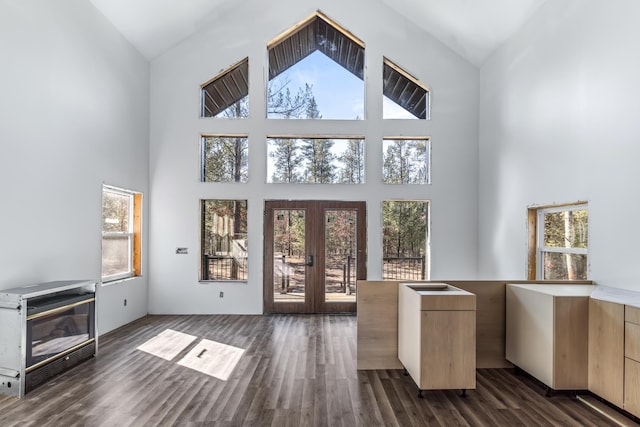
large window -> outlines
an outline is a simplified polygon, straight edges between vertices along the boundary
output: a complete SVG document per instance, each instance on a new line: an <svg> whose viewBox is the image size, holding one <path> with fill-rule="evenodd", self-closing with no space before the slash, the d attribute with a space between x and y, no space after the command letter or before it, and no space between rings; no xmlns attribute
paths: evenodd
<svg viewBox="0 0 640 427"><path fill-rule="evenodd" d="M588 212L586 204L568 205L529 209L529 226L530 244L529 279L558 280L587 280L588 272Z"/></svg>
<svg viewBox="0 0 640 427"><path fill-rule="evenodd" d="M247 263L248 259L247 246L247 200L201 200L201 227L202 233L201 254L202 258L201 269L201 281L247 281Z"/></svg>
<svg viewBox="0 0 640 427"><path fill-rule="evenodd" d="M429 137L392 125L401 132L386 133L382 145L383 158L374 159L377 168L370 177L365 177L365 125L357 124L359 120L405 119L430 120L430 88L402 67L385 57L378 59L383 74L376 84L382 86L382 114L375 118L365 111L366 82L365 77L365 43L318 10L267 43L266 52L265 77L262 99L266 120L263 127L253 129L248 121L226 120L206 124L210 131L201 130L199 181L219 183L211 187L203 186L207 193L214 191L219 196L203 195L199 198L225 197L233 200L201 200L201 257L199 277L201 281L247 281L247 271L246 187L234 184L248 182L248 150L262 155L261 147L249 146L250 139L266 138L266 159L259 159L266 170L265 182L269 184L327 184L364 184L366 179L398 186L398 198L402 198L408 185L430 185L431 142ZM398 200L383 202L384 279L429 279L429 201ZM247 57L221 71L200 86L200 118L240 119L249 117L249 58ZM318 122L323 119L353 121L336 132ZM343 198L358 193L358 189L345 190L343 185L335 185ZM267 185L267 193L282 194L281 190ZM379 140L366 143L380 144ZM292 122L285 126L283 120Z"/></svg>
<svg viewBox="0 0 640 427"><path fill-rule="evenodd" d="M429 279L429 222L428 218L429 212L429 203L425 201L383 201L383 279L396 279L419 280Z"/></svg>
<svg viewBox="0 0 640 427"><path fill-rule="evenodd" d="M364 140L359 138L332 138L312 137L298 138L272 137L267 140L267 151L268 155L267 166L267 183L333 183L356 184L364 183Z"/></svg>
<svg viewBox="0 0 640 427"><path fill-rule="evenodd" d="M103 186L102 197L102 281L106 282L140 275L141 219L141 210L142 194L108 186Z"/></svg>

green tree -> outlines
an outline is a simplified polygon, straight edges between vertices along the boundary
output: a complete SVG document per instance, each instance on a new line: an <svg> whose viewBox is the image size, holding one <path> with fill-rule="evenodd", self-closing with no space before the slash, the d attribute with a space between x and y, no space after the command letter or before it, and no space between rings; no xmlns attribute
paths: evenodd
<svg viewBox="0 0 640 427"><path fill-rule="evenodd" d="M355 184L364 182L364 145L361 139L350 139L347 145L347 149L339 156L339 160L343 163L343 167L340 172L340 182L345 183L353 183Z"/></svg>
<svg viewBox="0 0 640 427"><path fill-rule="evenodd" d="M246 182L248 175L248 139L243 137L230 137L206 136L203 141L204 147L204 169L203 173L205 182Z"/></svg>
<svg viewBox="0 0 640 427"><path fill-rule="evenodd" d="M302 157L297 147L297 140L290 138L278 138L270 140L270 144L275 145L275 150L269 153L269 156L274 159L274 171L272 175L272 182L281 183L291 183L300 182L301 178L298 170Z"/></svg>
<svg viewBox="0 0 640 427"><path fill-rule="evenodd" d="M385 143L387 147L383 155L383 182L390 184L402 184L427 183L427 140L386 140Z"/></svg>
<svg viewBox="0 0 640 427"><path fill-rule="evenodd" d="M426 202L416 201L385 201L383 204L383 245L385 257L418 257L423 256L426 252L427 222L427 211Z"/></svg>
<svg viewBox="0 0 640 427"><path fill-rule="evenodd" d="M305 182L314 183L332 183L335 179L335 167L334 162L335 156L331 153L331 149L334 144L332 140L324 138L312 138L308 139L304 139L302 144L301 151L303 157L306 161L306 167L303 174ZM314 97L312 96L307 104L306 119L320 119L321 115Z"/></svg>
<svg viewBox="0 0 640 427"><path fill-rule="evenodd" d="M310 183L331 183L335 182L335 169L334 160L335 156L331 153L331 149L334 144L332 140L323 138L312 138L308 139L304 139L301 149L303 157L306 161L304 173L304 181Z"/></svg>

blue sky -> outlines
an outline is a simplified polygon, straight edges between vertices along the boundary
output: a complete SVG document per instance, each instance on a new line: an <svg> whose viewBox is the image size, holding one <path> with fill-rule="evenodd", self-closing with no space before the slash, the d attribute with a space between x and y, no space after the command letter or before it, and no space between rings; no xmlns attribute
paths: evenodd
<svg viewBox="0 0 640 427"><path fill-rule="evenodd" d="M324 119L341 119L352 120L357 117L364 119L364 82L343 68L318 50L305 58L274 79L274 81L288 79L291 93L296 94L299 87L304 87L305 83L312 85L312 89L320 112ZM384 112L384 118L402 118L407 119L415 117L385 97L383 106Z"/></svg>

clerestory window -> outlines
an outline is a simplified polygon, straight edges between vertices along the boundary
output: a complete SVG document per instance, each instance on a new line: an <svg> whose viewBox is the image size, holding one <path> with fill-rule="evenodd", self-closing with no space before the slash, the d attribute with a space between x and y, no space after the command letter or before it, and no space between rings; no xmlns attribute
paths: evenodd
<svg viewBox="0 0 640 427"><path fill-rule="evenodd" d="M201 90L201 117L247 118L249 114L248 107L248 58L246 58L236 64L221 72L210 80L202 85Z"/></svg>
<svg viewBox="0 0 640 427"><path fill-rule="evenodd" d="M268 101L267 118L304 119L337 119L358 120L364 118L364 43L320 12L316 12L308 18L268 43L269 63Z"/></svg>
<svg viewBox="0 0 640 427"><path fill-rule="evenodd" d="M403 69L385 57L383 63L383 119L430 119L430 92L429 88Z"/></svg>

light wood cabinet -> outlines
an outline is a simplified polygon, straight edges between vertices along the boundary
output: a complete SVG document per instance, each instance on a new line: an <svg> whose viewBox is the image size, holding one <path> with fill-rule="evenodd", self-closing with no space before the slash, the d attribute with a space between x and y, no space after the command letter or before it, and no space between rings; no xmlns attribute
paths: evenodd
<svg viewBox="0 0 640 427"><path fill-rule="evenodd" d="M624 391L624 409L632 414L636 416L640 416L640 363L629 358L625 358L625 368Z"/></svg>
<svg viewBox="0 0 640 427"><path fill-rule="evenodd" d="M579 390L588 388L588 320L589 296L595 286L587 285L517 284L508 284L506 291L506 358L515 365L535 377L551 389L558 390Z"/></svg>
<svg viewBox="0 0 640 427"><path fill-rule="evenodd" d="M625 357L632 359L636 361L640 362L640 325L629 322L625 322Z"/></svg>
<svg viewBox="0 0 640 427"><path fill-rule="evenodd" d="M625 333L624 386L624 409L636 416L640 416L640 309L632 306L625 306Z"/></svg>
<svg viewBox="0 0 640 427"><path fill-rule="evenodd" d="M398 358L421 390L434 389L476 389L476 305L475 294L447 285L442 290L430 289L425 285L413 284L400 284L398 304Z"/></svg>
<svg viewBox="0 0 640 427"><path fill-rule="evenodd" d="M398 359L397 319L398 315L398 281L363 281L359 280L357 284L357 369L361 370L376 369L401 369L402 365Z"/></svg>
<svg viewBox="0 0 640 427"><path fill-rule="evenodd" d="M622 408L624 404L624 333L625 305L591 298L589 302L589 390L597 395Z"/></svg>
<svg viewBox="0 0 640 427"><path fill-rule="evenodd" d="M625 321L628 322L640 325L640 308L632 306L627 305L626 307L625 305Z"/></svg>

